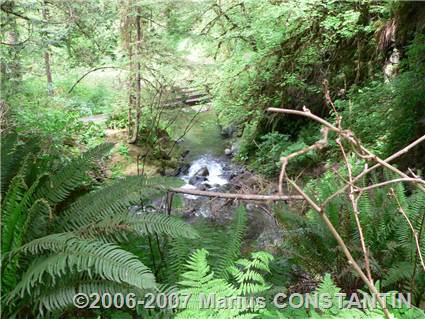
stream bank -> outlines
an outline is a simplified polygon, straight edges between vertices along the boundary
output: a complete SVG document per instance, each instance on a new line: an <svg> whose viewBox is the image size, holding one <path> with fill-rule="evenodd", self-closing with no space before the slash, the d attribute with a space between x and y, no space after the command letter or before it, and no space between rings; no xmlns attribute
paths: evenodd
<svg viewBox="0 0 425 319"><path fill-rule="evenodd" d="M222 192L241 193L258 193L266 191L268 195L273 193L277 190L273 185L259 176L249 171L243 166L233 162L227 151L232 148L232 142L222 131L218 124L215 112L210 107L198 114L191 130L181 137L185 126L198 109L194 108L184 113L171 129L173 139L179 139L179 150L184 156L177 172L177 177L181 179L184 184L182 188ZM244 202L248 218L248 227L244 241L258 249L266 249L278 245L282 237L282 230L277 225L271 211L271 205L267 203L249 202ZM176 213L182 215L186 220L193 222L200 218L208 219L225 226L232 220L234 212L241 202L222 198L211 198L192 195L182 195L182 206L175 209Z"/></svg>
<svg viewBox="0 0 425 319"><path fill-rule="evenodd" d="M217 117L213 109L208 105L199 105L192 107L184 108L176 115L172 109L165 114L165 121L176 117L173 123L168 129L170 141L177 141L169 161L165 160L160 164L169 167L164 169L153 162L147 161L143 167L144 173L150 176L163 174L181 179L183 184L182 188L229 193L264 194L271 195L277 191L274 184L260 176L248 170L243 165L233 162L232 158L235 142L229 133L218 126ZM216 225L226 227L232 220L236 208L241 204L241 200L236 200L221 198L211 198L186 194L180 196L180 204L173 208L173 213L181 216L189 222L195 222L201 219L209 221ZM280 243L283 237L281 228L277 226L272 211L272 203L256 202L243 202L247 212L248 226L244 240L245 249L249 247L255 250L271 249ZM126 129L105 129L105 140L116 143L117 151L113 152L111 160L113 166L118 166L124 175L135 175L140 173L141 165L135 159L148 151L143 146L126 143L127 133ZM85 122L102 123L106 120L103 114L80 119ZM185 129L192 120L192 124L189 130ZM165 203L161 201L155 204L161 206Z"/></svg>

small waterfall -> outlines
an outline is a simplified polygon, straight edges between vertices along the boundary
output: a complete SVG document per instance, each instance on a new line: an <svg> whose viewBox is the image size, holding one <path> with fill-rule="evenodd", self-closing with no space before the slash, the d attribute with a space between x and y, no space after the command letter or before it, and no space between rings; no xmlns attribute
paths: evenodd
<svg viewBox="0 0 425 319"><path fill-rule="evenodd" d="M225 174L224 167L225 164L224 161L216 157L209 155L203 155L192 162L187 174L180 176L181 179L187 183L181 188L192 189L199 188L195 186L190 184L190 180L203 168L207 168L209 173L204 181L203 181L198 184L208 185L212 189L228 184L229 181ZM199 196L190 195L185 195L186 198L191 199L195 199Z"/></svg>
<svg viewBox="0 0 425 319"><path fill-rule="evenodd" d="M232 189L233 177L241 172L241 168L231 163L229 159L225 157L215 156L211 154L204 154L197 157L191 162L189 167L179 176L186 184L181 188L216 191L221 192L236 191ZM232 220L234 212L239 203L231 202L224 198L212 198L187 194L183 194L183 214L187 220L195 220L198 218L209 218L222 225L227 224ZM246 239L251 240L256 240L257 244L262 249L271 245L280 245L283 236L282 231L277 225L275 220L270 214L266 214L268 210L267 204L257 203L243 203L247 210L248 222L248 227L246 233ZM204 171L208 168L208 174Z"/></svg>

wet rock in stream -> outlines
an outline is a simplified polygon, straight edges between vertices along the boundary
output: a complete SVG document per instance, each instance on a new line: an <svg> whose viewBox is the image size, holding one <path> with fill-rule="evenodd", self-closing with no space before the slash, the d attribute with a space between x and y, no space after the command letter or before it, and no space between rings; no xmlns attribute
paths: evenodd
<svg viewBox="0 0 425 319"><path fill-rule="evenodd" d="M230 148L226 148L224 151L225 155L228 156L232 156L233 154L232 150Z"/></svg>
<svg viewBox="0 0 425 319"><path fill-rule="evenodd" d="M207 167L202 167L202 168L198 170L195 174L195 176L209 176L209 171Z"/></svg>
<svg viewBox="0 0 425 319"><path fill-rule="evenodd" d="M227 127L222 127L220 133L223 138L231 138L236 133L237 129L235 125L231 125Z"/></svg>
<svg viewBox="0 0 425 319"><path fill-rule="evenodd" d="M182 188L234 193L242 191L254 192L260 188L258 185L261 181L258 177L240 166L234 164L230 162L229 158L224 157L214 157L210 155L203 155L191 163L190 167L185 174L181 174L180 178L187 183ZM181 211L182 216L189 222L194 222L200 218L205 218L213 220L217 224L227 228L232 221L236 209L240 203L224 198L214 198L198 196L187 194L182 196L183 201ZM281 240L282 235L273 217L267 204L247 202L243 204L246 208L248 220L245 240L252 243L255 242L256 247L270 247Z"/></svg>

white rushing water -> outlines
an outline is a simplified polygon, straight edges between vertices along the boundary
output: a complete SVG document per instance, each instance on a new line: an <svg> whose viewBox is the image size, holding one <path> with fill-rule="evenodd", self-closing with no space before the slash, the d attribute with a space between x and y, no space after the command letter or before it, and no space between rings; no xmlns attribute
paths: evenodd
<svg viewBox="0 0 425 319"><path fill-rule="evenodd" d="M207 179L200 184L208 184L213 187L228 184L228 179L224 175L223 164L220 160L209 155L203 155L197 159L192 162L188 172L186 175L179 177L187 183L181 188L192 189L196 189L196 187L190 184L189 185L189 180L201 169L205 167L208 169L209 175L205 177ZM199 196L190 195L185 195L185 197L191 199L195 199Z"/></svg>

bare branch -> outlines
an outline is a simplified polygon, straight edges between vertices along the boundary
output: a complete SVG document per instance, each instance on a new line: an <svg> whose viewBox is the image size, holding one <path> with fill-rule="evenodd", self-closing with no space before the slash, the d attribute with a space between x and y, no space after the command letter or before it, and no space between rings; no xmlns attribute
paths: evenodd
<svg viewBox="0 0 425 319"><path fill-rule="evenodd" d="M391 188L390 192L396 201L399 208L399 213L401 213L406 220L406 221L410 228L414 237L416 246L416 253L418 257L419 255L421 265L424 271L425 271L425 265L423 257L421 251L418 235L411 222L409 218L402 207L401 203L400 202L397 197L393 188Z"/></svg>
<svg viewBox="0 0 425 319"><path fill-rule="evenodd" d="M196 189L172 188L170 188L169 191L177 193L187 194L199 196L213 197L222 198L228 198L244 200L265 201L276 201L299 200L303 200L303 197L295 195L294 196L284 195L266 195L250 194L228 193L217 192L196 190Z"/></svg>
<svg viewBox="0 0 425 319"><path fill-rule="evenodd" d="M93 69L88 71L79 78L73 85L69 90L68 93L69 94L73 91L76 86L77 85L87 76L91 73L99 70L112 68L115 69L120 69L120 67L114 66L103 66L101 67L97 67Z"/></svg>
<svg viewBox="0 0 425 319"><path fill-rule="evenodd" d="M327 145L328 141L328 133L329 129L325 126L322 130L322 139L318 141L312 145L283 157L280 159L282 163L281 169L279 177L279 194L283 194L283 181L286 174L286 167L288 163L289 160L303 154L309 153L307 152L317 149L321 149Z"/></svg>
<svg viewBox="0 0 425 319"><path fill-rule="evenodd" d="M312 113L305 106L303 110L303 111L291 109L277 108L269 107L271 108L267 108L267 112L272 112L288 114L298 115L310 118L316 121L329 128L331 131L340 132L341 130L325 120L320 117L315 115Z"/></svg>
<svg viewBox="0 0 425 319"><path fill-rule="evenodd" d="M373 285L373 280L370 268L370 266L367 247L366 246L364 236L359 217L360 212L358 206L358 200L362 194L361 191L357 198L354 196L355 191L354 184L353 186L352 168L344 148L339 138L336 141L339 146L343 157L344 162L347 168L349 180L349 185L350 191L348 196L351 202L354 214L357 229L359 234L361 246L363 252L365 264L365 269L369 280Z"/></svg>
<svg viewBox="0 0 425 319"><path fill-rule="evenodd" d="M390 180L383 182L375 184L362 188L358 188L354 191L357 192L361 192L385 186L391 184L401 182L409 182L423 184L425 185L425 181L419 178L412 178L406 177L408 178L401 178Z"/></svg>
<svg viewBox="0 0 425 319"><path fill-rule="evenodd" d="M425 140L425 135L391 156L385 160L381 159L363 146L356 138L352 132L348 130L344 130L333 125L324 119L313 114L305 107L304 107L303 111L280 108L268 108L266 111L298 115L310 118L325 126L347 140L362 151L367 158L375 160L377 164L367 170L364 171L353 179L353 183L355 182L365 175L378 167L383 166L396 173L404 178L409 178L409 176L388 163L398 157L405 153L410 149ZM326 205L331 199L345 191L350 185L345 185L342 189L333 194L321 204ZM425 187L420 183L415 183L413 184L425 193Z"/></svg>

